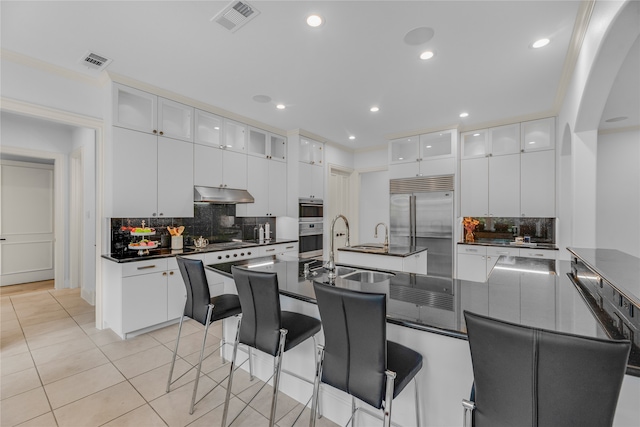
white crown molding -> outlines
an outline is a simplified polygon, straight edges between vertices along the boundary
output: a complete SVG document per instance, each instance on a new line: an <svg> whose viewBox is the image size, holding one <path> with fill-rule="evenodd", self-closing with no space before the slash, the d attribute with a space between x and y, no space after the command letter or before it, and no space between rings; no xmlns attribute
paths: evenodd
<svg viewBox="0 0 640 427"><path fill-rule="evenodd" d="M4 111L12 112L45 119L71 125L98 129L102 129L104 125L103 120L78 114L55 109L22 101L4 97L0 97L0 108Z"/></svg>
<svg viewBox="0 0 640 427"><path fill-rule="evenodd" d="M448 124L450 125L418 129L417 130L388 134L384 136L388 141L392 140L404 138L417 136L423 134L448 131L454 130L459 131L460 129L460 124Z"/></svg>
<svg viewBox="0 0 640 427"><path fill-rule="evenodd" d="M459 128L460 133L484 129L500 126L542 119L551 117L555 117L557 113L553 110L549 110L543 112L524 115L512 117L507 119L503 119L481 123L472 126L462 127Z"/></svg>
<svg viewBox="0 0 640 427"><path fill-rule="evenodd" d="M72 80L98 87L103 87L108 81L108 77L105 71L100 72L100 74L95 76L91 76L59 66L31 57L4 49L0 49L0 59L9 61L18 64L43 71L63 77Z"/></svg>
<svg viewBox="0 0 640 427"><path fill-rule="evenodd" d="M589 24L590 20L595 4L595 0L582 0L580 5L578 11L574 25L573 31L566 56L552 109L553 115L557 115L563 103L571 79L574 73L577 61Z"/></svg>
<svg viewBox="0 0 640 427"><path fill-rule="evenodd" d="M388 142L387 144L381 145L369 146L371 147L358 148L354 149L354 153L358 154L371 152L380 151L387 151L388 149Z"/></svg>
<svg viewBox="0 0 640 427"><path fill-rule="evenodd" d="M598 131L598 135L603 135L629 132L640 131L640 125L633 125L635 126L630 126L617 128L607 129L599 129Z"/></svg>

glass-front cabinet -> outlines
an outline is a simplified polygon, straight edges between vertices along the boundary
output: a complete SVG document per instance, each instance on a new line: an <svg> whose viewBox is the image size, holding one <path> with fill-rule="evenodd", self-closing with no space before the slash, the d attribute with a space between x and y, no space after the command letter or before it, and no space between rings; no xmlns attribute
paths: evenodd
<svg viewBox="0 0 640 427"><path fill-rule="evenodd" d="M403 138L390 141L390 163L403 163L419 161L419 144L420 136L412 136L414 137Z"/></svg>
<svg viewBox="0 0 640 427"><path fill-rule="evenodd" d="M190 106L139 90L118 84L114 84L113 126L120 127L156 135L193 142L194 108Z"/></svg>
<svg viewBox="0 0 640 427"><path fill-rule="evenodd" d="M452 135L451 132L437 132L433 133L425 134L419 136L420 150L420 160L427 160L445 157L451 157L453 153Z"/></svg>
<svg viewBox="0 0 640 427"><path fill-rule="evenodd" d="M461 134L461 159L471 158L486 157L488 154L487 148L488 130L477 130L475 131L466 132Z"/></svg>
<svg viewBox="0 0 640 427"><path fill-rule="evenodd" d="M319 166L323 164L323 154L324 144L313 140L304 138L300 138L299 159L300 163L301 162Z"/></svg>
<svg viewBox="0 0 640 427"><path fill-rule="evenodd" d="M201 110L195 110L195 143L219 148L223 148L223 118Z"/></svg>
<svg viewBox="0 0 640 427"><path fill-rule="evenodd" d="M286 157L286 138L257 128L250 127L249 131L248 154L269 159L281 161L285 161Z"/></svg>
<svg viewBox="0 0 640 427"><path fill-rule="evenodd" d="M508 125L488 129L488 153L492 156L496 156L519 153L521 149L520 136L520 123Z"/></svg>
<svg viewBox="0 0 640 427"><path fill-rule="evenodd" d="M521 127L522 149L523 152L546 150L555 149L555 117L525 122L523 122Z"/></svg>
<svg viewBox="0 0 640 427"><path fill-rule="evenodd" d="M225 148L234 150L235 151L245 151L246 146L246 142L247 126L241 123L226 119L225 118L224 125L224 136L225 134L224 144Z"/></svg>

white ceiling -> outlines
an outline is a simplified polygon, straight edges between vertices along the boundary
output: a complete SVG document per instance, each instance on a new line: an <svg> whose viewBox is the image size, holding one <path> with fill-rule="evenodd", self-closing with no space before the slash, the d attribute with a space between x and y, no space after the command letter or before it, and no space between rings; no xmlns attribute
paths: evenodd
<svg viewBox="0 0 640 427"><path fill-rule="evenodd" d="M249 1L261 14L233 34L210 19L230 2L204 1L11 2L1 1L1 48L90 75L97 74L77 62L88 49L112 59L108 71L163 88L284 130L302 129L357 150L386 143L388 137L461 126L467 128L552 113L580 1ZM402 42L406 32L423 25L436 31L432 40L412 47ZM304 23L307 14L317 11L327 22L315 30ZM552 43L540 50L528 46L541 36L550 38ZM417 56L426 49L436 50L435 58L422 62ZM259 103L252 99L256 94L272 97L271 103ZM376 114L368 111L373 104L381 108ZM286 104L286 110L276 110L275 103ZM458 118L462 111L470 113L467 119Z"/></svg>

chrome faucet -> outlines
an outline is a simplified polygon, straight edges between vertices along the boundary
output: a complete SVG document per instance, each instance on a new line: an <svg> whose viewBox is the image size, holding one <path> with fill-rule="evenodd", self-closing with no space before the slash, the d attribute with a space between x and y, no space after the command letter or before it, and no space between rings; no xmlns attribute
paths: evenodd
<svg viewBox="0 0 640 427"><path fill-rule="evenodd" d="M384 247L387 248L388 248L389 244L388 235L388 228L386 224L382 222L381 222L377 224L376 225L375 227L374 238L378 238L378 232L377 234L378 226L383 225L385 229L385 234Z"/></svg>
<svg viewBox="0 0 640 427"><path fill-rule="evenodd" d="M344 222L347 229L346 242L346 247L350 246L349 235L350 237L349 224L347 219L344 215L340 214L333 219L330 229L330 249L329 260L325 267L328 272L328 278L331 283L336 278L334 256L334 228L336 221L340 218L342 218Z"/></svg>

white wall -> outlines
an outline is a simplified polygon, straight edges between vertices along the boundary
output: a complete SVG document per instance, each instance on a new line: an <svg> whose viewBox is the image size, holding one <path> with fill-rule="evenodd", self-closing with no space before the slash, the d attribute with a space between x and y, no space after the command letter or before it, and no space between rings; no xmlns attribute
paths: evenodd
<svg viewBox="0 0 640 427"><path fill-rule="evenodd" d="M4 54L0 62L1 71L0 82L2 89L2 97L13 99L95 118L103 118L105 101L105 93L98 78L92 79L80 76L76 73L60 71L53 67L43 65L36 61L30 66L8 60Z"/></svg>
<svg viewBox="0 0 640 427"><path fill-rule="evenodd" d="M604 248L617 249L640 258L640 228L638 221L640 214L640 130L629 132L623 132L599 135L598 139L597 166L597 247Z"/></svg>
<svg viewBox="0 0 640 427"><path fill-rule="evenodd" d="M629 49L640 31L633 19L635 12L628 8L638 8L638 2L616 2L600 1L595 4L584 40L558 116L556 130L559 143L558 156L558 182L557 187L559 206L558 211L560 232L557 243L561 249L560 254L561 259L569 259L568 253L564 248L568 246L596 247L596 180L595 176L597 165L598 127L610 90ZM570 141L571 147L561 146L565 141ZM567 227L571 227L571 232L567 233Z"/></svg>
<svg viewBox="0 0 640 427"><path fill-rule="evenodd" d="M379 149L357 152L354 156L354 167L359 170L363 170L375 168L388 168L388 150L387 145Z"/></svg>
<svg viewBox="0 0 640 427"><path fill-rule="evenodd" d="M56 200L56 203L62 203L65 208L64 222L65 228L63 233L65 241L64 283L55 285L59 287L70 287L70 269L69 260L70 256L69 223L69 191L70 185L69 176L69 155L76 147L81 146L85 147L84 164L86 180L84 184L85 221L83 225L85 238L84 247L85 259L83 283L87 285L91 296L95 293L95 233L95 209L96 203L95 190L96 186L95 177L95 134L93 130L78 128L71 126L6 112L0 113L2 147L13 147L43 152L64 154L66 167L61 171L65 188L65 200ZM88 301L93 303L93 297L84 296Z"/></svg>

